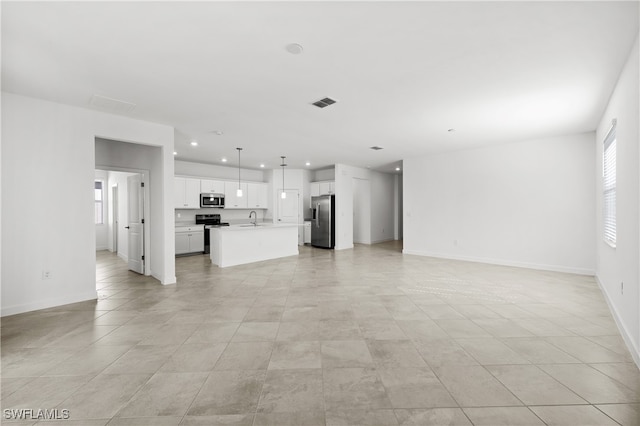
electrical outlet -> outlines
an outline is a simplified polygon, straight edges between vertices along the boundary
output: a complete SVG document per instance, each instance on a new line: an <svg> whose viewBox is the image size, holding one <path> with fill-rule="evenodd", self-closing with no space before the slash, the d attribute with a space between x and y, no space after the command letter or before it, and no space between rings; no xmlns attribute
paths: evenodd
<svg viewBox="0 0 640 426"><path fill-rule="evenodd" d="M45 270L43 270L42 273L42 280L51 279L51 271Z"/></svg>

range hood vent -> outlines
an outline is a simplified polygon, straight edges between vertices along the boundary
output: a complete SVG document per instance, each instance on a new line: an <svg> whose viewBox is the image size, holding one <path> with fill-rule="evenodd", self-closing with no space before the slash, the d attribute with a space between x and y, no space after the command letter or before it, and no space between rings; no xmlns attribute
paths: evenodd
<svg viewBox="0 0 640 426"><path fill-rule="evenodd" d="M337 101L328 97L322 99L312 103L312 105L316 106L320 108L324 108L337 102Z"/></svg>

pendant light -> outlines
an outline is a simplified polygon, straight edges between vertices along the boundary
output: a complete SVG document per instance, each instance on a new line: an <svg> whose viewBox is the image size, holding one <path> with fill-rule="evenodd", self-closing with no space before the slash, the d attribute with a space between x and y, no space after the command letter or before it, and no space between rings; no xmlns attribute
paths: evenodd
<svg viewBox="0 0 640 426"><path fill-rule="evenodd" d="M242 197L243 195L241 187L240 172L240 158L241 152L243 148L237 147L239 148L235 148L238 150L238 187L236 195L238 197Z"/></svg>
<svg viewBox="0 0 640 426"><path fill-rule="evenodd" d="M284 173L284 169L286 165L285 162L285 156L281 156L282 162L281 167L282 165L282 188L281 199L286 199L285 184Z"/></svg>

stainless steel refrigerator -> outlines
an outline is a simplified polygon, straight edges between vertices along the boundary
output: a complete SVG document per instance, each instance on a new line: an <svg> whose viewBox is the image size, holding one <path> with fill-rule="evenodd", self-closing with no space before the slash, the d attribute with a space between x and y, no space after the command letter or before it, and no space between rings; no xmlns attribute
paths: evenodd
<svg viewBox="0 0 640 426"><path fill-rule="evenodd" d="M323 195L312 197L312 208L311 237L311 245L315 247L326 248L334 248L335 242L335 195Z"/></svg>

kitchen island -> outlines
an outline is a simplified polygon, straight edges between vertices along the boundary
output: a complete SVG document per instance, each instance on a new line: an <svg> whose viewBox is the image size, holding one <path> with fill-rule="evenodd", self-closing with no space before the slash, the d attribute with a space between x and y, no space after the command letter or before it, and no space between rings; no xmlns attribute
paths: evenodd
<svg viewBox="0 0 640 426"><path fill-rule="evenodd" d="M298 224L269 224L261 223L256 226L252 224L236 225L208 229L210 236L210 258L212 263L220 267L226 267L279 258L298 255Z"/></svg>

